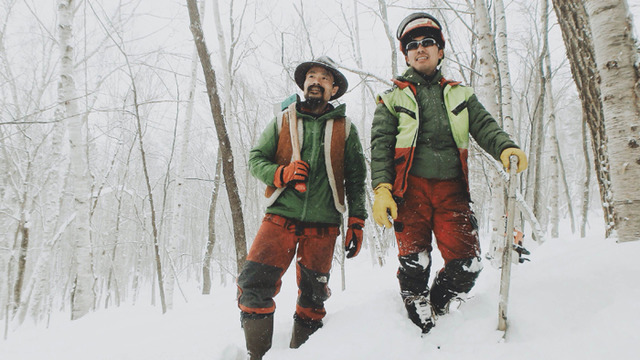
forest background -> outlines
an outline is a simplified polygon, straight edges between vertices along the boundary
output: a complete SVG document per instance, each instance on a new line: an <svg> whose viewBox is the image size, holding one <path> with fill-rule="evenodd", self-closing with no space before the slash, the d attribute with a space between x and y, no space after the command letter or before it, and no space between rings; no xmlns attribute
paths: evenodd
<svg viewBox="0 0 640 360"><path fill-rule="evenodd" d="M443 74L474 87L481 99L530 157L530 168L520 176L518 227L539 243L559 238L559 223L568 221L574 235L584 237L593 229L603 229L606 237L617 238L613 209L618 183L602 176L608 138L594 138L594 127L588 127L584 107L572 70L571 54L587 58L589 53L567 51L557 16L561 4L585 5L597 50L600 36L611 36L610 30L594 20L597 14L591 1L384 1L244 1L204 1L198 3L204 34L217 80L217 92L233 158L222 160L216 112L209 104L210 94L194 43L186 1L36 1L1 0L0 78L0 315L6 338L28 318L45 325L53 313L66 312L75 320L91 311L141 301L157 304L164 313L195 284L206 294L213 288L231 286L264 214L263 185L250 176L247 166L247 154L268 121L278 112L280 100L299 92L292 77L296 65L324 54L330 56L350 80L349 92L340 99L360 133L367 157L375 95L391 86L390 79L405 69L393 34L401 18L414 11L428 11L443 21L447 42ZM471 155L472 199L481 227L491 237L499 236L504 210L503 175L497 162L475 147ZM395 256L393 235L367 222L363 253L374 266L382 266ZM635 1L611 1L624 8L626 16L617 17L637 39L640 5ZM627 122L630 152L622 155L637 159L637 122ZM337 246L334 267L345 288L344 256ZM638 191L631 186L624 198L637 207ZM229 188L233 181L238 198L230 203ZM232 211L233 205L241 208L242 226ZM626 105L637 113L638 99ZM233 177L222 168L231 161Z"/></svg>

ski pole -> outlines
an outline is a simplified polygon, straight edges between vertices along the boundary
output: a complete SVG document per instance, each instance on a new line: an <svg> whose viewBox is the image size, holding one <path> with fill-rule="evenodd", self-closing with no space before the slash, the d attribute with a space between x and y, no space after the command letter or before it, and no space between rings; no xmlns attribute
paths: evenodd
<svg viewBox="0 0 640 360"><path fill-rule="evenodd" d="M499 307L498 330L506 332L507 328L507 308L510 282L512 247L515 216L516 188L516 174L518 159L514 154L509 157L510 164L509 169L509 176L507 206L507 220L505 237L504 242L504 249L502 259L502 266L500 288Z"/></svg>

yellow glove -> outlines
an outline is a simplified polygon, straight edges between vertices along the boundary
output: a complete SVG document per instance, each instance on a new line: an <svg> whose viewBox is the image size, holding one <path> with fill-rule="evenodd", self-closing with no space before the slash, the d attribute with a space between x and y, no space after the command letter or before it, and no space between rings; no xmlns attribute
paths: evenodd
<svg viewBox="0 0 640 360"><path fill-rule="evenodd" d="M508 172L509 166L509 156L514 155L518 157L517 173L524 171L527 167L528 163L527 162L527 158L524 152L517 148L508 148L503 150L500 156L500 159L504 167Z"/></svg>
<svg viewBox="0 0 640 360"><path fill-rule="evenodd" d="M389 228L393 227L388 218L388 214L395 220L397 216L397 205L391 194L392 185L388 183L380 183L374 190L374 203L372 208L374 220L379 225Z"/></svg>

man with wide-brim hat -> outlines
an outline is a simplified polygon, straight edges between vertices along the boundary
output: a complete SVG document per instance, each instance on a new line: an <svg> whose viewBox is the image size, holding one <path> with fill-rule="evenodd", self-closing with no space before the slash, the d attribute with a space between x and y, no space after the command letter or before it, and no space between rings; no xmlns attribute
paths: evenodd
<svg viewBox="0 0 640 360"><path fill-rule="evenodd" d="M260 359L270 349L273 331L274 297L280 289L281 277L296 257L296 276L299 290L290 347L297 348L322 326L322 320L326 314L324 303L330 295L328 283L335 245L345 213L349 219L344 243L347 259L357 255L362 243L364 222L366 218L365 195L366 168L361 143L356 128L345 115L346 104L334 106L330 103L344 94L349 86L347 80L328 57L321 57L313 61L304 62L297 66L293 77L304 94L303 101L297 95L290 97L281 104L282 111L269 123L250 153L249 166L252 175L267 185L267 210L238 279L239 296L238 300L249 359Z"/></svg>
<svg viewBox="0 0 640 360"><path fill-rule="evenodd" d="M346 78L339 70L334 67L334 63L332 59L326 56L321 56L315 60L302 63L297 66L294 73L295 80L300 89L305 90L304 85L307 73L312 67L317 66L322 67L329 71L333 75L334 81L334 86L338 87L337 92L328 100L335 100L341 97L348 90L348 82Z"/></svg>

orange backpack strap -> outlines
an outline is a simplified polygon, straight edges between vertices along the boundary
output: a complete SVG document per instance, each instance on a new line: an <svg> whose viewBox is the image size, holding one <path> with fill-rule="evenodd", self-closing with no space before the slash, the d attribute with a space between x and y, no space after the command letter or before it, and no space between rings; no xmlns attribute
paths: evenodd
<svg viewBox="0 0 640 360"><path fill-rule="evenodd" d="M342 213L346 212L345 201L345 193L344 184L345 174L344 170L345 164L345 157L346 141L350 133L351 123L348 118L342 117L327 121L327 127L325 131L325 141L327 142L324 149L327 174L336 209ZM328 144L330 137L330 146Z"/></svg>
<svg viewBox="0 0 640 360"><path fill-rule="evenodd" d="M292 150L290 131L288 117L285 110L278 115L281 120L281 125L279 129L278 136L278 141L277 148L275 156L275 162L279 165L285 165L291 162ZM278 189L273 186L267 186L265 192L265 196L270 197Z"/></svg>

